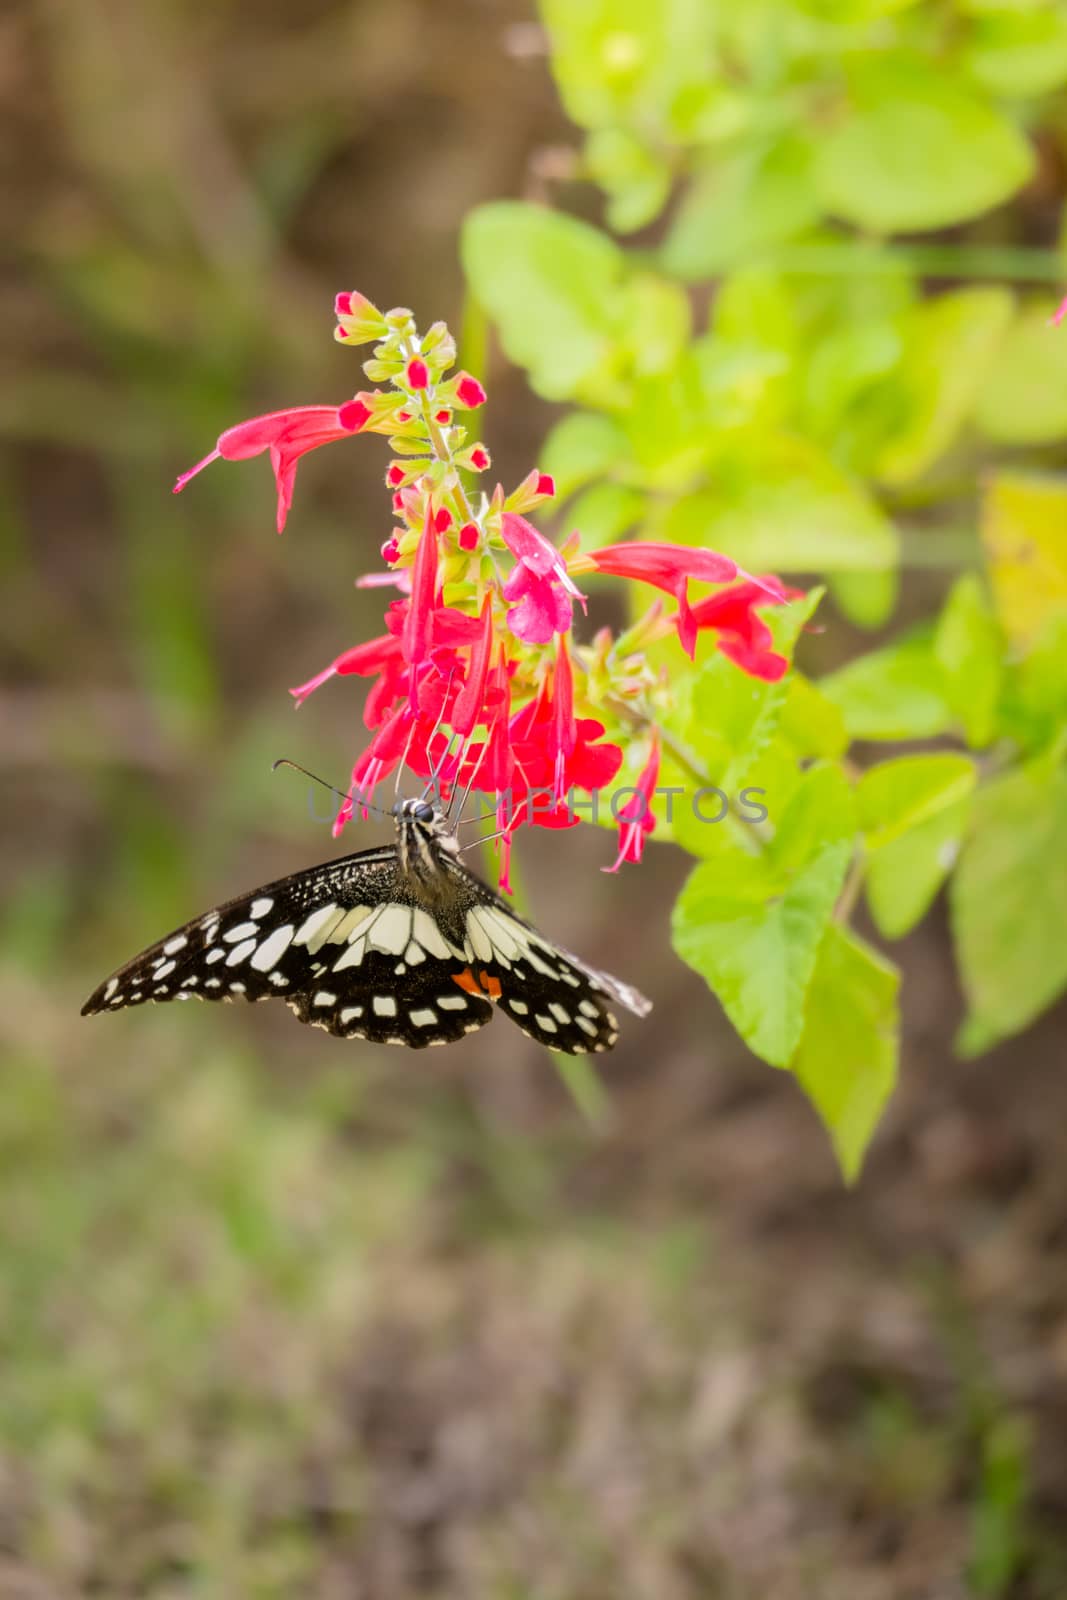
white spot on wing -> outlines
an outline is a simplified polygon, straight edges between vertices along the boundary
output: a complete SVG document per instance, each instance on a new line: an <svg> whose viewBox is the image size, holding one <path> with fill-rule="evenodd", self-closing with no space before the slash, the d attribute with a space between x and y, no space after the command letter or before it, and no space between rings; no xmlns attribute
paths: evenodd
<svg viewBox="0 0 1067 1600"><path fill-rule="evenodd" d="M271 970L288 948L294 933L293 924L287 924L272 931L258 947L251 959L251 966L257 970L266 972Z"/></svg>
<svg viewBox="0 0 1067 1600"><path fill-rule="evenodd" d="M346 1025L362 1016L364 1011L362 1006L354 1006L343 1009L340 1014L340 1021L342 1025Z"/></svg>
<svg viewBox="0 0 1067 1600"><path fill-rule="evenodd" d="M256 938L248 938L232 949L226 959L226 966L236 966L246 959L256 947Z"/></svg>
<svg viewBox="0 0 1067 1600"><path fill-rule="evenodd" d="M311 953L315 953L328 935L329 931L342 914L333 902L311 913L300 927L294 937L293 944L306 945Z"/></svg>
<svg viewBox="0 0 1067 1600"><path fill-rule="evenodd" d="M183 934L179 934L167 941L163 946L163 951L165 955L170 956L174 955L184 948L188 942L187 936Z"/></svg>
<svg viewBox="0 0 1067 1600"><path fill-rule="evenodd" d="M571 1019L569 1014L565 1008L556 1002L550 1002L549 1009L551 1013L559 1023L566 1025L570 1023Z"/></svg>
<svg viewBox="0 0 1067 1600"><path fill-rule="evenodd" d="M389 954L400 955L412 938L412 913L407 907L396 905L386 905L379 913L366 933L369 947Z"/></svg>
<svg viewBox="0 0 1067 1600"><path fill-rule="evenodd" d="M511 1011L524 1016L528 1014L529 1008L527 1004L523 1001L518 999L511 999L506 1003Z"/></svg>
<svg viewBox="0 0 1067 1600"><path fill-rule="evenodd" d="M174 971L176 964L175 960L169 960L158 966L155 971L153 981L158 983Z"/></svg>
<svg viewBox="0 0 1067 1600"><path fill-rule="evenodd" d="M206 957L207 964L213 964L226 958L226 951L220 947L209 951Z"/></svg>
<svg viewBox="0 0 1067 1600"><path fill-rule="evenodd" d="M384 1017L394 1017L397 1013L397 1007L395 999L391 996L375 996L372 1003L375 1014Z"/></svg>
<svg viewBox="0 0 1067 1600"><path fill-rule="evenodd" d="M437 999L437 1003L442 1009L449 1010L459 1010L467 1008L467 1000L463 995L459 994L440 996Z"/></svg>
<svg viewBox="0 0 1067 1600"><path fill-rule="evenodd" d="M557 1032L557 1026L552 1017L539 1014L535 1014L535 1023L544 1031L551 1034Z"/></svg>
<svg viewBox="0 0 1067 1600"><path fill-rule="evenodd" d="M225 932L223 936L224 941L228 943L245 940L251 935L255 935L258 931L254 923L246 921L239 924Z"/></svg>
<svg viewBox="0 0 1067 1600"><path fill-rule="evenodd" d="M261 897L254 900L249 910L249 915L254 919L258 920L265 916L271 909L273 905L273 900L269 897Z"/></svg>
<svg viewBox="0 0 1067 1600"><path fill-rule="evenodd" d="M431 955L446 959L452 953L433 919L423 909L416 909L413 916L413 938Z"/></svg>
<svg viewBox="0 0 1067 1600"><path fill-rule="evenodd" d="M321 990L316 992L313 998L313 1002L314 1006L327 1007L336 1003L337 997L334 993Z"/></svg>
<svg viewBox="0 0 1067 1600"><path fill-rule="evenodd" d="M422 1008L410 1011L410 1021L416 1026L421 1027L434 1026L437 1021L436 1013L431 1008Z"/></svg>

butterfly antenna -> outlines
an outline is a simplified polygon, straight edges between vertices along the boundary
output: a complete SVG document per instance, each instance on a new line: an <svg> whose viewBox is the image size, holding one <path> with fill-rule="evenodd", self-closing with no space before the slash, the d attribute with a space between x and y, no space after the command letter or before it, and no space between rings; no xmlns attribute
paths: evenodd
<svg viewBox="0 0 1067 1600"><path fill-rule="evenodd" d="M362 810L368 810L387 820L391 820L390 813L372 804L357 790L355 794L350 790L345 792L290 758L282 757L272 763L272 772L283 766L291 768L333 793L346 803L350 803Z"/></svg>

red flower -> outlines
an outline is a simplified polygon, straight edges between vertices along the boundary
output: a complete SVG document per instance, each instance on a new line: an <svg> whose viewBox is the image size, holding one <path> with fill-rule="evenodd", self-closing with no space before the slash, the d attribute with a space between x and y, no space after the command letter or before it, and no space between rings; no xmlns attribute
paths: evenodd
<svg viewBox="0 0 1067 1600"><path fill-rule="evenodd" d="M658 779L660 760L660 750L658 736L654 734L648 759L638 779L635 795L616 812L619 825L619 852L613 865L604 871L617 872L624 861L637 863L641 860L646 836L656 825L651 805Z"/></svg>
<svg viewBox="0 0 1067 1600"><path fill-rule="evenodd" d="M338 411L338 418L343 428L349 432L357 432L362 430L373 415L373 411L365 402L361 396L359 395L342 405Z"/></svg>
<svg viewBox="0 0 1067 1600"><path fill-rule="evenodd" d="M756 613L755 606L786 602L802 591L784 590L772 580L750 581L735 584L696 604L692 609L692 619L697 629L711 628L718 635L716 642L718 649L749 675L768 681L778 681L788 669L788 658L771 650L773 639L770 628ZM779 593L768 592L772 584Z"/></svg>
<svg viewBox="0 0 1067 1600"><path fill-rule="evenodd" d="M213 451L177 479L173 492L177 493L208 464L220 458L230 461L247 459L269 450L278 493L277 529L282 532L291 504L297 464L303 455L323 445L348 436L354 428L342 421L340 413L349 408L321 405L294 408L252 418L225 431L219 438Z"/></svg>
<svg viewBox="0 0 1067 1600"><path fill-rule="evenodd" d="M690 579L713 583L726 583L737 577L739 569L731 559L711 550L660 542L633 541L609 546L585 554L572 564L576 570L584 570L587 563L597 570L646 582L673 595L678 603L676 622L681 644L692 659L694 653L697 630L688 601L688 583Z"/></svg>
<svg viewBox="0 0 1067 1600"><path fill-rule="evenodd" d="M464 409L474 409L485 403L487 396L483 386L472 376L464 371L458 374L456 381L456 395L457 401Z"/></svg>
<svg viewBox="0 0 1067 1600"><path fill-rule="evenodd" d="M469 463L472 469L478 471L485 471L490 466L490 457L485 447L479 444L471 448L468 454Z"/></svg>
<svg viewBox="0 0 1067 1600"><path fill-rule="evenodd" d="M299 705L315 690L335 675L371 675L379 672L385 676L393 676L401 663L401 641L390 633L344 651L328 666L302 685L289 690Z"/></svg>
<svg viewBox="0 0 1067 1600"><path fill-rule="evenodd" d="M584 598L570 578L562 558L556 548L525 519L514 513L505 512L502 517L502 536L518 562L503 587L504 598L514 602L507 614L508 625L516 636L528 643L547 644L556 632L563 633L571 626L573 597L584 603Z"/></svg>
<svg viewBox="0 0 1067 1600"><path fill-rule="evenodd" d="M479 529L474 523L466 523L460 528L457 538L459 548L466 552L470 552L477 548L479 541Z"/></svg>
<svg viewBox="0 0 1067 1600"><path fill-rule="evenodd" d="M403 641L405 658L410 667L416 667L428 657L432 635L432 610L436 595L438 558L437 535L431 504L427 501L425 521L412 572L411 596L404 627ZM411 677L412 707L415 702L415 672Z"/></svg>
<svg viewBox="0 0 1067 1600"><path fill-rule="evenodd" d="M423 390L429 386L429 372L426 362L416 356L407 363L406 376L409 387L414 390Z"/></svg>

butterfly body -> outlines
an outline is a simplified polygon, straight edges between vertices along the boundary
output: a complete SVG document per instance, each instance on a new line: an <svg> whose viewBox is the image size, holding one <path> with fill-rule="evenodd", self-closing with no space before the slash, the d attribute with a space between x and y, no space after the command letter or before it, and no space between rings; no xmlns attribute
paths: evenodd
<svg viewBox="0 0 1067 1600"><path fill-rule="evenodd" d="M498 1006L525 1032L547 1046L570 1053L609 1050L618 1036L611 1000L643 1016L651 1005L638 991L586 965L539 934L460 861L456 837L441 809L423 800L404 800L393 809L398 841L294 874L212 910L157 942L99 986L83 1007L83 1016L150 1001L284 998L300 1020L341 1036L418 1048L452 1042L486 1024Z"/></svg>

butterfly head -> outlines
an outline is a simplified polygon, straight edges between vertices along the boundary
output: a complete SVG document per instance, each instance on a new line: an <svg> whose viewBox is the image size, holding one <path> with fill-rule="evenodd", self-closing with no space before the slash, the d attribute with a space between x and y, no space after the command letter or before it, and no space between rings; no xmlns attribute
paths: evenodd
<svg viewBox="0 0 1067 1600"><path fill-rule="evenodd" d="M439 852L443 850L453 855L459 850L455 829L440 804L424 798L408 798L397 801L393 808L393 815L396 826L400 864L404 873L424 889L440 880Z"/></svg>

